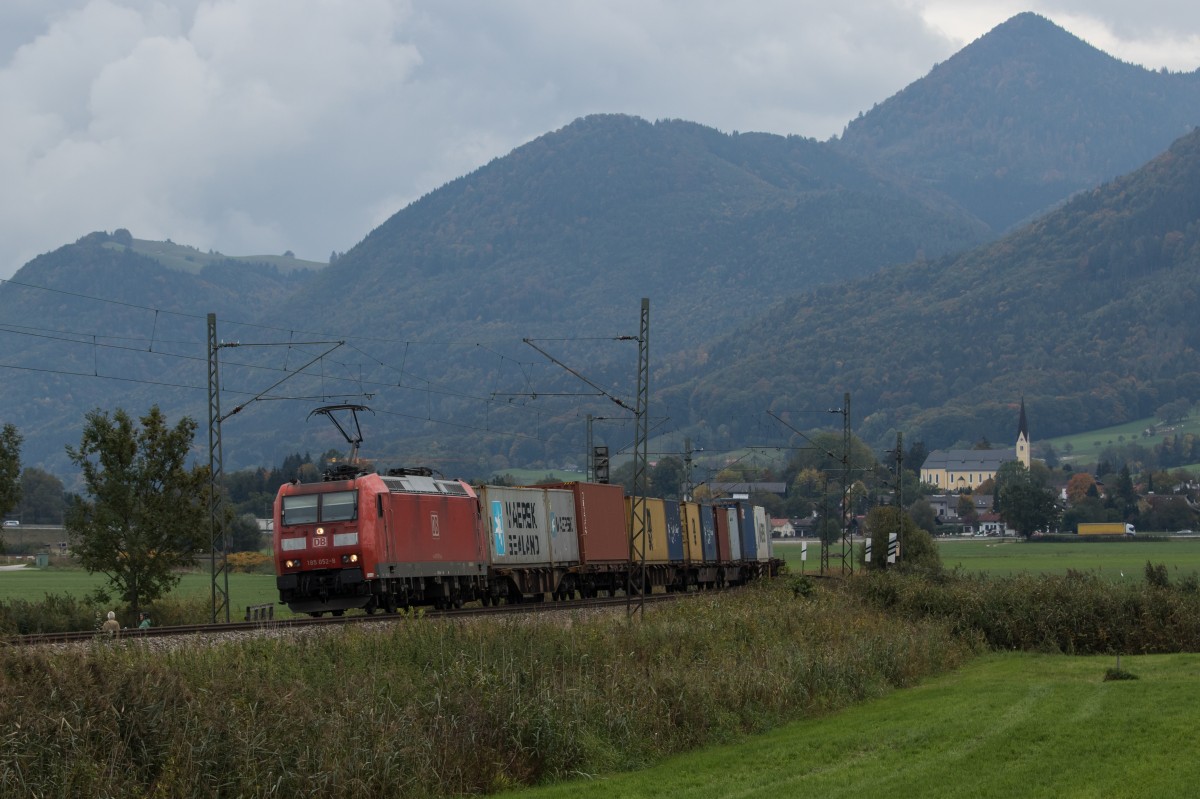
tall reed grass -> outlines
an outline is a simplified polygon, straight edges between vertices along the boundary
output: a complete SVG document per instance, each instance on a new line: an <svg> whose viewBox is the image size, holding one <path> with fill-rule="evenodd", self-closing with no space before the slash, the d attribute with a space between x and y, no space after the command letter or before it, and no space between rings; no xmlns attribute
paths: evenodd
<svg viewBox="0 0 1200 799"><path fill-rule="evenodd" d="M707 597L647 610L645 620L631 624L618 614L450 623L425 619L297 638L268 638L157 651L139 641L98 642L80 652L0 649L0 796L362 796L429 797L480 793L575 775L634 768L667 755L740 736L872 697L960 664L975 649L938 620L897 621L853 596L821 591L805 594L782 581L731 597Z"/></svg>
<svg viewBox="0 0 1200 799"><path fill-rule="evenodd" d="M845 583L845 591L908 620L937 619L947 621L958 634L981 635L990 647L1075 654L1144 654L1200 651L1200 591L1191 577L1172 587L1165 579L1113 583L1102 581L1092 572L1069 572L1064 575L1021 575L993 578L949 572L934 578L891 572L867 575ZM1147 576L1155 570L1147 563Z"/></svg>

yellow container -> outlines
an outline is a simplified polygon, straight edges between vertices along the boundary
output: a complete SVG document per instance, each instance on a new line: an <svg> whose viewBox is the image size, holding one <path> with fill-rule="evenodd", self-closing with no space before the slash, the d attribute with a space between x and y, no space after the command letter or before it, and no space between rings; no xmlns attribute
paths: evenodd
<svg viewBox="0 0 1200 799"><path fill-rule="evenodd" d="M700 562L704 560L701 539L701 519L700 515L701 509L697 503L691 502L680 502L680 512L683 529L684 553L685 560L689 562Z"/></svg>
<svg viewBox="0 0 1200 799"><path fill-rule="evenodd" d="M669 561L667 534L667 523L663 500L656 498L646 498L646 509L647 529L644 543L645 553L645 562L650 563L664 563ZM632 516L632 498L626 496L625 503L627 528L632 532L631 522Z"/></svg>

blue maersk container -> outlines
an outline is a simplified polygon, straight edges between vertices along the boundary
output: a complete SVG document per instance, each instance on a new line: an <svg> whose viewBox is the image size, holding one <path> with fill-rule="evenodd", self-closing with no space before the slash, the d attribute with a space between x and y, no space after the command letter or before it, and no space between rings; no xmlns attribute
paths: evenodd
<svg viewBox="0 0 1200 799"><path fill-rule="evenodd" d="M673 500L664 500L664 508L667 530L668 560L675 563L680 563L684 561L683 527L679 503Z"/></svg>
<svg viewBox="0 0 1200 799"><path fill-rule="evenodd" d="M739 532L742 543L742 559L749 561L758 560L757 545L757 538L755 528L753 506L748 502L739 501L734 504L737 509Z"/></svg>
<svg viewBox="0 0 1200 799"><path fill-rule="evenodd" d="M703 503L700 508L703 560L708 563L718 563L718 552L716 536L716 529L714 515L714 507Z"/></svg>

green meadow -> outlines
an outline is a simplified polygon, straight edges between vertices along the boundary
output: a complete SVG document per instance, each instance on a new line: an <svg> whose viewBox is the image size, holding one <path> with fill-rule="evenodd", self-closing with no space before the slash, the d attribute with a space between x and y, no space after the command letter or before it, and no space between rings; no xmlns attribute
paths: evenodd
<svg viewBox="0 0 1200 799"><path fill-rule="evenodd" d="M1164 437L1194 435L1200 434L1200 415L1194 412L1185 419L1167 425L1154 417L1147 417L1119 425L1048 439L1036 443L1052 446L1062 461L1077 464L1094 464L1101 457L1105 450L1131 444L1151 448L1160 443ZM1192 464L1181 467L1193 473L1200 471L1200 464Z"/></svg>
<svg viewBox="0 0 1200 799"><path fill-rule="evenodd" d="M944 567L971 573L984 573L998 577L1020 574L1066 574L1069 570L1095 573L1101 579L1114 582L1143 579L1146 562L1166 565L1172 578L1200 572L1200 539L1179 539L1163 541L1128 540L1092 542L1029 542L1011 539L989 539L954 540L938 539L938 547ZM809 542L807 562L802 564L800 543L789 542L773 546L776 556L783 558L793 572L819 573L820 549L815 542ZM833 570L840 574L841 548L839 543L831 552L830 563Z"/></svg>
<svg viewBox="0 0 1200 799"><path fill-rule="evenodd" d="M38 602L48 595L68 595L82 598L105 586L106 578L100 574L89 574L82 569L54 567L43 569L28 566L19 570L0 570L0 603L6 603L16 599ZM277 603L278 599L274 575L237 573L229 573L229 598L232 618L241 619L244 615L246 606ZM181 575L181 580L171 598L180 601L211 598L212 581L209 573L189 572ZM273 614L277 617L291 614L284 606L276 606Z"/></svg>
<svg viewBox="0 0 1200 799"><path fill-rule="evenodd" d="M1148 541L1126 540L1084 543L1036 542L986 539L969 541L939 541L939 551L945 568L958 568L970 573L984 572L994 576L1007 576L1017 574L1064 574L1069 570L1092 572L1106 581L1142 580L1147 562L1166 565L1172 577L1200 573L1200 539L1183 539L1164 541Z"/></svg>
<svg viewBox="0 0 1200 799"><path fill-rule="evenodd" d="M951 673L930 678L918 685L830 715L796 722L734 744L677 756L648 769L628 774L592 776L545 788L504 794L529 799L641 797L765 799L784 796L844 797L894 799L901 797L1194 797L1200 780L1200 761L1189 754L1200 729L1200 693L1195 690L1200 654L1126 656L1120 665L1139 679L1105 682L1104 675L1115 659L1104 656L1074 657L1020 653L988 654Z"/></svg>

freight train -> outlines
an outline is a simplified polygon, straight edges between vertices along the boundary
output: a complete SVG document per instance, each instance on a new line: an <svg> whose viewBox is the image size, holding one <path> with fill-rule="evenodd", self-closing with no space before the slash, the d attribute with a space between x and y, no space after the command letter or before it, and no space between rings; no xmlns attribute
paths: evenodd
<svg viewBox="0 0 1200 799"><path fill-rule="evenodd" d="M328 474L323 482L284 484L274 503L274 552L280 602L297 613L342 615L348 609L393 611L411 606L454 607L473 601L490 604L594 597L624 591L685 591L736 585L777 572L781 562L772 558L769 523L763 508L741 501L711 504L646 499L644 557L631 558L631 501L617 485L581 482L531 487L475 486L461 480L445 479L424 468L392 470L384 474L355 472Z"/></svg>

